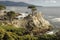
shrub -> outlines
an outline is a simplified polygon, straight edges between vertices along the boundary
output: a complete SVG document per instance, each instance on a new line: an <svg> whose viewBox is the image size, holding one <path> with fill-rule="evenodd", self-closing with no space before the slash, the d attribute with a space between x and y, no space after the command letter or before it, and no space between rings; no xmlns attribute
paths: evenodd
<svg viewBox="0 0 60 40"><path fill-rule="evenodd" d="M0 27L0 40L60 40L60 36L54 35L48 35L46 34L38 36L34 37L36 36L32 36L27 33L29 31L24 29L25 28L17 28L11 25L3 25L1 26ZM25 33L27 34L24 34Z"/></svg>
<svg viewBox="0 0 60 40"><path fill-rule="evenodd" d="M4 37L5 33L5 30L1 28L0 29L0 40Z"/></svg>
<svg viewBox="0 0 60 40"><path fill-rule="evenodd" d="M55 35L49 35L45 34L40 36L39 35L38 40L57 40L57 36Z"/></svg>

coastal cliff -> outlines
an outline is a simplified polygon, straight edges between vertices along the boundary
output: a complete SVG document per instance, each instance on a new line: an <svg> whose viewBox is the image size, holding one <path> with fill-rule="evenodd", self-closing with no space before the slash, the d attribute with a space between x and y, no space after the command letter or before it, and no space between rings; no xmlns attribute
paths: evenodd
<svg viewBox="0 0 60 40"><path fill-rule="evenodd" d="M40 13L35 13L32 17L32 14L30 14L22 19L20 21L20 25L19 23L20 27L23 27L29 31L35 33L33 34L37 33L36 34L40 33L38 34L43 33L44 33L52 29L52 25L48 22L50 21L45 20L42 14Z"/></svg>

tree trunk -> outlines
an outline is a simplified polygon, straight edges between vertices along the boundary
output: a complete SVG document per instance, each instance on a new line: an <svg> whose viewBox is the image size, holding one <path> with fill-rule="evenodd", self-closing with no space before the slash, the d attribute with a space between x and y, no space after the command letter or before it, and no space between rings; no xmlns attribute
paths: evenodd
<svg viewBox="0 0 60 40"><path fill-rule="evenodd" d="M32 9L32 17L34 13L34 12Z"/></svg>
<svg viewBox="0 0 60 40"><path fill-rule="evenodd" d="M10 23L12 24L12 18L9 18Z"/></svg>

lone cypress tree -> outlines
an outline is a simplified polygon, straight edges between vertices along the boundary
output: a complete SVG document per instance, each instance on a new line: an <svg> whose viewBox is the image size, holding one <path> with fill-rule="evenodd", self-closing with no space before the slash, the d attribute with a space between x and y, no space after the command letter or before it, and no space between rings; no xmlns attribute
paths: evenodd
<svg viewBox="0 0 60 40"><path fill-rule="evenodd" d="M32 12L32 16L36 10L37 10L35 6L33 5L28 6L29 10L30 8Z"/></svg>

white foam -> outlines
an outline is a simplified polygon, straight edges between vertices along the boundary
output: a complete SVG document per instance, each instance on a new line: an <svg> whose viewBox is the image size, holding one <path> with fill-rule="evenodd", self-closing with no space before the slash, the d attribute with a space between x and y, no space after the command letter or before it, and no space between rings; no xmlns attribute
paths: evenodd
<svg viewBox="0 0 60 40"><path fill-rule="evenodd" d="M23 18L27 16L29 14L25 13L20 13L23 15L20 15L16 18Z"/></svg>
<svg viewBox="0 0 60 40"><path fill-rule="evenodd" d="M55 18L50 20L54 21L52 22L60 22L60 18Z"/></svg>
<svg viewBox="0 0 60 40"><path fill-rule="evenodd" d="M54 32L52 30L51 32L47 32L47 34L54 34Z"/></svg>

